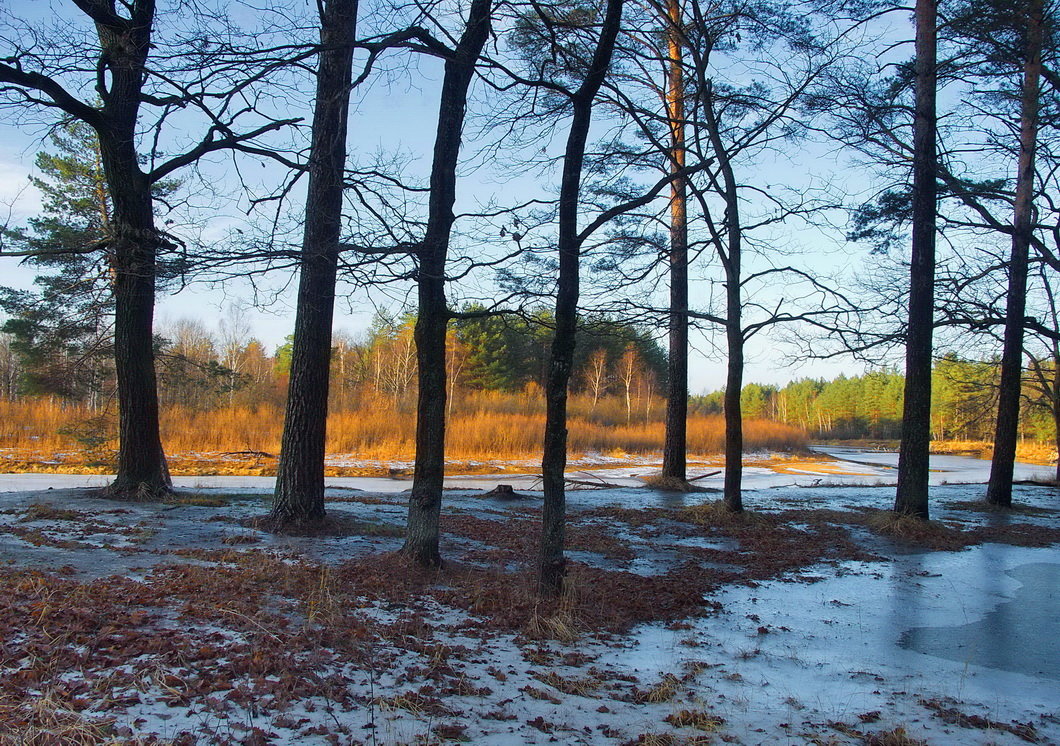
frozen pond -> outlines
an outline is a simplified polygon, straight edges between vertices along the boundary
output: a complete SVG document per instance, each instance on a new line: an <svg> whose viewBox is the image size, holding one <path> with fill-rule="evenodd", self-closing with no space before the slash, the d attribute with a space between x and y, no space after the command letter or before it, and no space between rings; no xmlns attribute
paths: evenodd
<svg viewBox="0 0 1060 746"><path fill-rule="evenodd" d="M956 455L932 454L928 465L931 473L929 478L932 484L963 483L985 483L989 480L990 460ZM898 457L897 451L876 451L840 446L814 445L812 450L870 469L888 484L895 482ZM1049 466L1028 464L1016 462L1014 470L1014 480L1026 480L1050 481L1055 475L1055 469Z"/></svg>
<svg viewBox="0 0 1060 746"><path fill-rule="evenodd" d="M984 561L984 584L1005 589L1005 593L988 593L981 587L977 589L981 597L1003 599L994 607L974 615L970 621L956 626L915 626L907 630L899 640L903 648L961 663L1060 681L1060 564L1051 562L1034 562L1008 567L996 560L997 548ZM1018 584L1013 592L1009 578Z"/></svg>
<svg viewBox="0 0 1060 746"><path fill-rule="evenodd" d="M811 449L838 460L806 461L773 463L767 454L748 454L744 459L743 488L749 490L790 486L853 485L876 486L890 485L896 482L897 453L872 451L848 447L817 445ZM54 488L103 487L113 479L106 475L47 474L0 474L0 492L37 490ZM932 455L930 481L933 485L986 483L991 462L982 459L949 455ZM641 488L644 477L658 472L658 466L636 464L624 467L606 466L567 471L569 477L586 482L605 482L610 485ZM491 489L499 483L506 483L521 491L540 490L540 478L532 474L489 474L485 475L455 475L446 477L445 486L450 489ZM275 482L274 477L228 476L173 477L175 487L200 488L272 490ZM330 487L388 493L402 492L411 488L411 477L326 477L326 485ZM719 466L696 466L689 467L689 478L696 478L696 485L720 490L723 480ZM1014 475L1016 480L1050 480L1055 473L1051 466L1016 463Z"/></svg>
<svg viewBox="0 0 1060 746"><path fill-rule="evenodd" d="M734 588L716 596L724 610L719 619L707 618L682 634L649 627L640 632L634 649L641 668L665 671L687 666L687 660L729 660L709 673L709 686L726 720L747 734L766 726L756 743L806 743L799 734L809 723L820 720L856 723L873 712L885 722L902 721L930 744L1019 743L1012 735L952 729L926 718L911 728L908 715L926 702L987 714L1006 723L1035 723L1049 744L1060 738L1060 656L1060 607L1057 592L1060 567L1054 551L987 544L974 550L974 559L964 552L904 555L887 564L849 563L838 575L808 584L772 582L754 589Z"/></svg>

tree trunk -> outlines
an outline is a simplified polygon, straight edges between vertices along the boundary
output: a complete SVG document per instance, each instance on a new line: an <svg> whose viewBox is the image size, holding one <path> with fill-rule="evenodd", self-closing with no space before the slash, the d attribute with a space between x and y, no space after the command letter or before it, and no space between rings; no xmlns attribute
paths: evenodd
<svg viewBox="0 0 1060 746"><path fill-rule="evenodd" d="M742 512L742 464L743 444L741 396L744 367L744 337L742 323L742 226L740 220L738 187L729 155L722 140L720 124L715 111L711 86L708 82L703 95L703 110L709 138L722 175L722 194L725 204L724 234L716 237L715 241L724 241L724 246L718 244L717 251L725 270L726 307L725 324L727 347L727 379L724 400L725 440L725 462L723 492L723 502L733 512Z"/></svg>
<svg viewBox="0 0 1060 746"><path fill-rule="evenodd" d="M742 494L742 465L743 443L741 393L743 376L744 358L742 329L740 329L741 317L737 299L737 308L733 309L733 302L729 303L729 314L726 325L727 351L727 371L726 388L724 396L725 458L723 490L723 501L730 511L739 512L743 511Z"/></svg>
<svg viewBox="0 0 1060 746"><path fill-rule="evenodd" d="M590 66L582 84L572 98L573 116L565 150L559 200L558 235L559 271L555 315L555 329L545 387L546 413L542 466L544 497L539 565L538 590L544 596L556 596L561 592L565 573L564 543L565 539L565 490L564 477L567 442L567 396L574 355L579 291L580 242L577 229L581 177L587 139L591 122L592 104L607 72L619 29L623 0L608 0L604 20Z"/></svg>
<svg viewBox="0 0 1060 746"><path fill-rule="evenodd" d="M108 493L117 497L150 498L170 492L171 483L160 437L159 410L154 357L153 320L157 252L160 239L155 227L150 188L138 165L131 143L107 136L99 139L114 205L111 241L114 260L114 297L115 301L114 344L115 368L118 392L119 430L118 468L115 481L108 487Z"/></svg>
<svg viewBox="0 0 1060 746"><path fill-rule="evenodd" d="M685 177L676 177L671 184L669 269L670 281L670 302L668 326L669 342L667 400L662 476L680 482L686 482L688 382L688 261L687 186ZM682 56L682 18L679 0L666 0L666 22L669 55L666 85L667 118L670 130L670 170L672 175L684 168L686 160L683 63Z"/></svg>
<svg viewBox="0 0 1060 746"><path fill-rule="evenodd" d="M1021 132L1014 209L1012 244L1009 271L1004 339L998 400L998 411L991 470L986 497L988 504L1009 508L1012 501L1012 482L1016 449L1022 378L1023 339L1029 250L1032 234L1036 142L1038 127L1039 83L1042 65L1041 56L1043 15L1042 0L1029 0L1024 71L1021 98Z"/></svg>
<svg viewBox="0 0 1060 746"><path fill-rule="evenodd" d="M326 0L321 12L321 49L318 68L299 287L288 391L280 457L271 519L278 524L314 522L324 518L324 460L334 300L339 247L353 50L358 0Z"/></svg>
<svg viewBox="0 0 1060 746"><path fill-rule="evenodd" d="M895 511L927 519L929 515L928 502L932 353L937 195L936 172L936 0L916 0L916 68L913 158L913 206L908 328L906 348L906 373L901 443L899 457Z"/></svg>
<svg viewBox="0 0 1060 746"><path fill-rule="evenodd" d="M1052 415L1054 426L1054 442L1057 452L1057 457L1055 469L1055 481L1060 484L1060 403L1054 394L1051 403ZM1060 370L1058 370L1056 378L1054 378L1054 386L1060 386ZM1054 387L1054 392L1060 390Z"/></svg>
<svg viewBox="0 0 1060 746"><path fill-rule="evenodd" d="M446 394L446 334L449 315L445 294L445 273L456 195L456 171L466 110L467 94L478 60L491 28L491 0L475 0L472 4L466 26L454 54L446 61L441 93L431 176L427 226L424 239L417 253L418 315L415 330L418 384L416 451L413 485L409 505L406 540L402 551L420 566L438 566L441 562L439 550L439 522L444 470Z"/></svg>
<svg viewBox="0 0 1060 746"><path fill-rule="evenodd" d="M131 11L136 22L97 21L101 67L110 70L110 86L103 104L101 121L94 124L99 139L101 160L113 204L111 228L115 299L114 348L119 414L119 446L117 476L107 491L119 497L150 497L169 492L171 484L159 432L159 409L154 358L153 317L157 268L156 264L161 238L155 227L150 183L142 170L135 146L137 121L154 18L153 5L139 4Z"/></svg>

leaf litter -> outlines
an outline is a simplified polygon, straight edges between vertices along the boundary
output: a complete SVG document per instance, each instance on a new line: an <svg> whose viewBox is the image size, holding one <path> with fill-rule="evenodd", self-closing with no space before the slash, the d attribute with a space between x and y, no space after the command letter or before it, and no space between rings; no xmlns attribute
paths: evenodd
<svg viewBox="0 0 1060 746"><path fill-rule="evenodd" d="M1054 742L1060 738L1060 684L900 649L895 641L907 626L983 615L1008 597L996 588L977 602L944 586L974 580L986 558L998 572L1050 556L1059 537L1054 490L1018 487L1025 510L1002 522L965 506L974 488L936 487L955 506L941 511L937 530L903 536L872 520L872 511L850 504L873 490L828 490L827 507L805 489L748 494L747 502L764 508L734 521L700 496L632 499L630 489L601 490L571 503L569 591L554 603L535 598L532 579L539 518L535 499L500 505L467 492L447 493L442 529L446 568L429 571L410 566L399 557L403 496L329 492L335 529L320 537L276 536L253 527L265 510L261 491L204 501L127 505L96 499L77 489L0 496L0 743L282 744L520 743L900 743L999 743ZM902 617L910 596L929 598L920 619ZM652 572L633 571L647 557Z"/></svg>

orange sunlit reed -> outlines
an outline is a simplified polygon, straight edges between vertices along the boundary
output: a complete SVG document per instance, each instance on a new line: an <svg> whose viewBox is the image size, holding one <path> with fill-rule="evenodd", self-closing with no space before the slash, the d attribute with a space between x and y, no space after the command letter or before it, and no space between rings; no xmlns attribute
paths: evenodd
<svg viewBox="0 0 1060 746"><path fill-rule="evenodd" d="M534 396L491 392L458 392L450 416L447 434L447 456L456 459L522 459L539 457L544 423L543 404ZM0 403L0 447L45 454L70 453L95 447L105 450L115 448L113 416L101 416L80 405L66 404L57 399L42 398ZM207 412L172 406L162 412L162 435L166 450L172 454L215 453L254 451L275 454L279 448L283 414L276 406L264 405L255 408L227 407ZM660 452L664 433L661 399L632 413L619 398L602 399L593 406L589 397L577 396L571 398L568 447L573 455L591 453L649 455ZM328 425L328 452L378 460L409 459L414 455L415 414L412 410L373 400L356 409L332 412ZM781 423L751 419L743 425L746 450L792 450L806 446L806 432ZM690 417L688 425L689 452L700 456L722 452L724 431L722 417Z"/></svg>

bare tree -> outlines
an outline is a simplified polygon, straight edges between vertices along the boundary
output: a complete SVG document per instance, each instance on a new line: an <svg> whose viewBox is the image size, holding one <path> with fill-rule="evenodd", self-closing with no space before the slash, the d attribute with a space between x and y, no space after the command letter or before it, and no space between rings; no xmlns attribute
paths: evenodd
<svg viewBox="0 0 1060 746"><path fill-rule="evenodd" d="M1016 182L1011 252L1008 269L1008 285L997 421L991 470L986 496L988 504L1011 507L1013 473L1018 432L1021 391L1028 266L1033 225L1035 178L1035 160L1039 122L1039 82L1042 74L1043 0L1026 0L1026 26L1020 118L1020 143Z"/></svg>
<svg viewBox="0 0 1060 746"><path fill-rule="evenodd" d="M321 521L324 517L324 460L334 301L340 242L349 108L358 5L358 0L322 0L320 7L320 39L306 206L297 307L288 393L274 500L270 519L276 526Z"/></svg>
<svg viewBox="0 0 1060 746"><path fill-rule="evenodd" d="M555 311L555 328L545 389L546 403L546 419L542 465L544 496L538 582L539 592L547 596L558 595L562 589L565 572L564 544L565 530L565 475L567 439L567 399L576 341L581 246L586 236L578 230L581 181L593 104L607 73L618 34L624 0L608 0L596 46L580 86L570 94L572 118L564 153L559 202L557 249L559 257L559 269Z"/></svg>
<svg viewBox="0 0 1060 746"><path fill-rule="evenodd" d="M222 317L219 323L219 342L221 362L229 371L228 397L230 406L233 404L238 381L244 366L244 350L251 337L251 327L247 317L245 308L240 305L234 303L229 305L226 312Z"/></svg>
<svg viewBox="0 0 1060 746"><path fill-rule="evenodd" d="M491 31L492 0L473 0L463 32L455 48L447 52L440 100L430 184L427 227L416 252L417 268L418 313L415 332L418 368L418 394L415 467L403 553L422 566L438 566L441 561L438 548L440 511L444 472L446 398L446 334L451 312L447 304L445 291L447 258L454 217L457 178L456 170L461 144L468 92L482 50Z"/></svg>
<svg viewBox="0 0 1060 746"><path fill-rule="evenodd" d="M37 28L8 28L0 55L0 94L9 108L80 120L94 129L99 141L101 159L113 210L105 243L113 259L115 312L114 347L118 392L120 438L117 475L108 492L119 497L158 495L170 490L170 480L159 436L158 403L153 344L153 317L158 254L173 245L173 240L156 226L151 186L212 152L228 149L262 152L255 139L288 123L259 117L254 125L241 131L240 122L257 111L241 102L253 99L252 85L266 75L250 47L240 50L245 56L240 59L231 47L215 52L215 47L192 44L185 35L180 44L165 44L156 34L155 0L71 0L72 12L92 25L96 37L93 44L73 24L57 25L65 37L50 36ZM145 155L138 150L142 128L157 127L175 113L198 109L208 113L211 125L200 141L181 153L160 160L153 150ZM78 90L92 91L93 101L84 101L74 94ZM94 64L81 56L90 46ZM152 118L145 118L145 107L156 113Z"/></svg>
<svg viewBox="0 0 1060 746"><path fill-rule="evenodd" d="M585 384L592 397L592 409L595 410L599 400L607 386L608 360L607 349L599 348L591 353L585 365L584 374Z"/></svg>
<svg viewBox="0 0 1060 746"><path fill-rule="evenodd" d="M626 412L626 423L630 424L632 413L632 393L639 369L643 366L634 345L628 344L619 360L618 377L623 386L624 400Z"/></svg>
<svg viewBox="0 0 1060 746"><path fill-rule="evenodd" d="M720 263L721 298L716 308L690 309L687 315L725 331L726 381L724 400L725 438L724 503L732 511L742 511L743 414L740 406L747 340L767 329L783 324L818 324L835 314L840 296L820 278L781 259L774 240L764 241L756 236L786 222L802 220L820 208L805 193L796 194L761 179L753 160L800 136L811 123L813 114L805 106L812 88L825 71L838 60L843 52L832 33L793 19L791 7L778 14L772 4L738 3L730 7L690 0L685 4L691 20L683 37L691 87L687 94L688 158L705 165L702 172L688 179L687 188L698 209L698 225L703 245ZM741 80L727 80L725 59L720 52L740 44L752 74ZM768 210L753 209L752 193L769 205ZM748 267L750 257L759 262ZM768 293L768 301L757 296Z"/></svg>
<svg viewBox="0 0 1060 746"><path fill-rule="evenodd" d="M1046 313L1048 317L1048 328L1055 333L1049 338L1042 339L1048 354L1036 354L1028 352L1029 387L1038 394L1033 403L1046 409L1052 421L1054 433L1054 442L1060 455L1060 308L1058 308L1054 291L1045 275L1046 269L1042 266L1041 277L1042 289L1047 300ZM1060 483L1060 458L1057 458L1055 479Z"/></svg>

